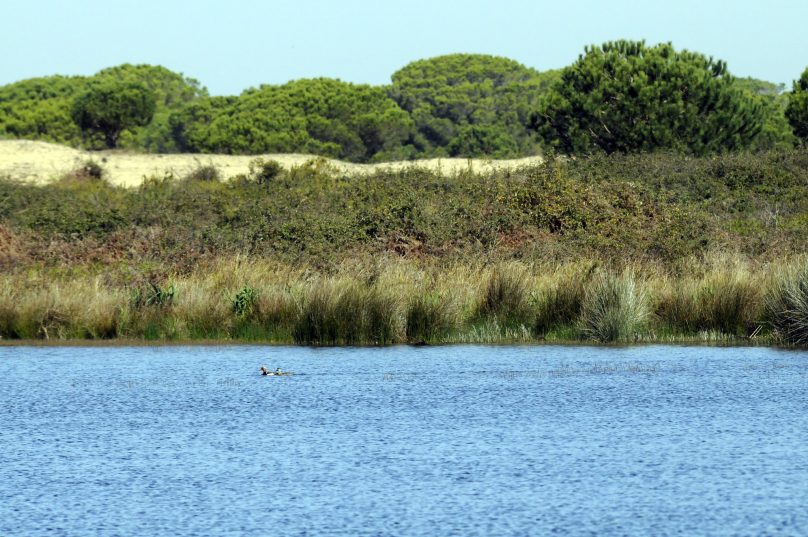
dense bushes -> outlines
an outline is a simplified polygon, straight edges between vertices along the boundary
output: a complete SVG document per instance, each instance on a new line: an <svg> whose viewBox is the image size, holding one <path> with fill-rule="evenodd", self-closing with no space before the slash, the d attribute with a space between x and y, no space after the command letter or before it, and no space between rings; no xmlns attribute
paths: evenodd
<svg viewBox="0 0 808 537"><path fill-rule="evenodd" d="M121 133L126 129L145 126L150 123L154 114L156 103L153 93L143 85L136 83L126 83L110 80L93 84L83 93L75 98L71 111L72 117L84 135L98 135L102 137L107 148L116 148Z"/></svg>
<svg viewBox="0 0 808 537"><path fill-rule="evenodd" d="M387 170L347 177L319 161L285 171L272 162L257 162L251 175L226 182L216 181L217 169L203 166L183 178L151 178L135 189L115 188L98 179L82 179L83 170L47 187L0 181L0 225L17 245L4 250L16 253L18 267L40 262L59 264L64 259L150 260L185 271L201 259L227 255L256 255L326 266L351 255L380 253L413 258L463 259L473 255L499 261L511 258L567 261L578 258L654 260L669 263L715 249L730 249L757 258L774 258L808 248L808 152L797 149L756 154L733 154L695 159L670 154L601 156L566 161L550 160L539 166L479 174L465 172L451 177L421 168Z"/></svg>
<svg viewBox="0 0 808 537"><path fill-rule="evenodd" d="M698 154L706 154L742 148L761 149L786 148L796 141L791 129L801 132L804 84L798 83L790 96L777 85L753 79L736 80L728 74L725 64L691 52L674 50L670 45L647 46L643 43L622 41L589 48L576 63L562 71L538 72L512 60L487 55L455 54L413 62L393 74L390 86L371 86L318 78L248 89L238 96L209 96L198 82L158 66L124 65L104 70L91 77L51 77L21 81L0 88L0 137L40 139L94 148L103 147L103 139L84 138L69 114L77 98L93 86L112 84L145 86L156 102L152 120L143 126L131 123L121 134L118 146L160 152L188 151L239 154L307 152L361 163L429 157L479 157L502 158L539 154L553 148L572 154L651 151L660 148Z"/></svg>
<svg viewBox="0 0 808 537"><path fill-rule="evenodd" d="M167 151L176 149L167 125L170 113L205 95L206 91L196 81L159 66L125 64L116 67L105 69L90 77L71 77L55 76L25 80L0 87L0 137L33 139L77 145L83 143L80 129L71 114L77 97L85 93L93 86L114 84L126 86L135 85L144 87L155 102L154 111L150 122L144 126L130 125L131 129L123 130L120 146L141 148L151 151ZM99 147L99 140L91 137L85 140L87 147Z"/></svg>
<svg viewBox="0 0 808 537"><path fill-rule="evenodd" d="M643 42L615 41L596 47L588 47L576 62L562 71L561 80L547 95L533 121L535 128L549 144L568 154L584 154L599 150L609 153L654 151L661 148L674 149L696 154L705 154L748 147L761 132L763 121L762 107L734 86L725 64L688 51L676 51L669 43L650 47Z"/></svg>
<svg viewBox="0 0 808 537"><path fill-rule="evenodd" d="M412 128L410 117L388 98L383 88L351 84L329 79L295 80L281 86L264 86L246 91L237 99L215 98L201 101L171 117L170 122L174 137L182 151L245 154L304 152L356 161L402 158L401 149Z"/></svg>
<svg viewBox="0 0 808 537"><path fill-rule="evenodd" d="M805 142L808 142L808 68L802 74L799 80L794 83L793 91L791 92L788 106L786 110L786 116L794 131L795 135Z"/></svg>
<svg viewBox="0 0 808 537"><path fill-rule="evenodd" d="M525 127L539 97L557 77L555 72L540 73L509 59L483 55L455 54L413 62L393 74L390 94L400 106L412 116L417 132L413 140L420 153L429 156L488 156L496 158L510 157L535 153L538 149L537 142Z"/></svg>

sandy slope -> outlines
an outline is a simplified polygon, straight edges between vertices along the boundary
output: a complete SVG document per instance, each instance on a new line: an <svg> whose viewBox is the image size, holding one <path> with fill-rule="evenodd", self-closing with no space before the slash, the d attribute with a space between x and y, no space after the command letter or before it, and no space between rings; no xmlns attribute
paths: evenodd
<svg viewBox="0 0 808 537"><path fill-rule="evenodd" d="M45 182L52 180L74 169L84 161L91 158L102 164L108 175L108 179L114 184L132 186L139 184L145 176L162 176L169 171L180 177L201 165L212 165L218 168L225 179L248 171L249 162L256 156L242 156L187 154L162 155L129 153L114 151L96 152L90 153L59 145L33 141L11 140L0 140L0 177L8 176L12 178L26 181ZM438 168L448 173L467 169L470 165L475 172L490 169L512 168L541 161L540 156L514 160L436 159L378 164L355 164L332 160L328 161L337 168L352 173L365 173L380 167L397 169L412 166L426 167L432 169ZM275 154L262 157L277 160L285 167L300 165L315 157L297 154Z"/></svg>

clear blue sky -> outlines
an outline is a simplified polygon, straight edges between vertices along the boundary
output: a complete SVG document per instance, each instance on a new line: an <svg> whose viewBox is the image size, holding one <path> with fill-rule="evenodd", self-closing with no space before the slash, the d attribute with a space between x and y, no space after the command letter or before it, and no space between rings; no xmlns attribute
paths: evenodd
<svg viewBox="0 0 808 537"><path fill-rule="evenodd" d="M326 76L354 82L388 83L390 74L410 61L452 52L474 52L505 56L540 70L565 66L575 60L585 45L620 38L645 39L652 43L671 40L677 48L686 48L727 60L732 73L790 84L808 64L808 0L552 0L271 0L189 1L151 0L3 0L0 40L0 84L35 76L55 74L92 74L99 69L127 62L159 64L197 79L214 94L234 94L261 83L280 83L296 78Z"/></svg>

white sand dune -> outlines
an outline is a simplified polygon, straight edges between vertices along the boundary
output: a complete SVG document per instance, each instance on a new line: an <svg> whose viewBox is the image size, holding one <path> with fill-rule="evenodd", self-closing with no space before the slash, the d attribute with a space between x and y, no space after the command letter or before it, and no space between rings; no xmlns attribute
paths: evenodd
<svg viewBox="0 0 808 537"><path fill-rule="evenodd" d="M75 169L87 160L92 159L103 166L111 183L123 186L137 186L145 177L160 176L170 173L180 177L203 165L214 165L225 179L248 172L249 163L258 157L277 160L286 168L298 166L318 157L300 154L272 154L256 156L239 156L204 154L142 154L119 151L88 152L60 145L34 141L18 140L0 140L0 177L10 177L14 179L41 183L51 181ZM410 167L424 167L450 173L471 169L476 172L517 167L541 162L541 156L512 160L460 159L447 158L374 164L357 164L328 159L329 164L342 171L350 173L367 173L380 168L400 169Z"/></svg>

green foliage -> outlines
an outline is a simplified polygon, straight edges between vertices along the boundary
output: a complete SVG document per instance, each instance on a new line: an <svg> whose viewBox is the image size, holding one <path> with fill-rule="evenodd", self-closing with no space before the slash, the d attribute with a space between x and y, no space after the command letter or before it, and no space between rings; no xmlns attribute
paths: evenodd
<svg viewBox="0 0 808 537"><path fill-rule="evenodd" d="M265 86L245 91L239 98L221 98L203 99L171 117L170 122L174 137L180 149L187 151L244 154L307 152L356 161L365 161L392 156L410 134L411 122L408 115L387 97L383 89L365 85L357 85L329 79L321 78L295 81L279 86Z"/></svg>
<svg viewBox="0 0 808 537"><path fill-rule="evenodd" d="M630 271L620 275L604 272L595 277L587 290L581 309L581 328L586 337L602 342L615 342L636 340L648 317L648 296L642 285Z"/></svg>
<svg viewBox="0 0 808 537"><path fill-rule="evenodd" d="M171 112L198 98L206 95L206 91L200 87L198 82L159 66L125 64L103 70L91 77L71 77L55 76L25 80L0 87L0 137L32 139L76 145L82 144L82 133L73 118L71 112L75 98L87 90L88 86L98 83L111 82L138 84L143 85L154 94L156 101L154 116L147 126L135 127L123 133L119 144L128 147L140 147L153 151L170 151L175 149L168 124L168 117Z"/></svg>
<svg viewBox="0 0 808 537"><path fill-rule="evenodd" d="M564 153L579 154L600 150L607 153L622 152L645 152L662 148L688 152L699 155L748 147L760 133L764 114L760 105L734 86L724 63L690 51L676 51L669 43L648 47L644 42L617 41L588 47L575 63L562 71L561 79L541 103L540 111L533 116L533 125L546 142Z"/></svg>
<svg viewBox="0 0 808 537"><path fill-rule="evenodd" d="M81 133L71 117L71 106L73 98L86 84L86 77L73 77L54 76L50 77L29 79L0 87L0 136L12 138L31 139L70 144L78 144L81 138Z"/></svg>
<svg viewBox="0 0 808 537"><path fill-rule="evenodd" d="M415 123L418 135L414 141L420 152L429 155L509 157L537 152L537 146L525 126L539 96L557 76L556 72L540 73L509 59L484 55L455 54L413 62L393 74L390 94L403 109L410 113Z"/></svg>
<svg viewBox="0 0 808 537"><path fill-rule="evenodd" d="M71 112L74 120L83 133L101 134L107 148L116 148L121 132L132 127L145 126L150 122L154 114L156 103L153 93L142 84L111 81L92 83L87 90L75 99Z"/></svg>
<svg viewBox="0 0 808 537"><path fill-rule="evenodd" d="M153 282L148 282L147 284L132 290L130 298L130 302L134 308L151 307L163 307L171 305L177 294L177 287L173 284L163 286Z"/></svg>
<svg viewBox="0 0 808 537"><path fill-rule="evenodd" d="M380 253L409 258L488 259L493 263L510 259L563 261L577 258L657 260L666 263L716 249L728 249L754 257L776 257L808 250L808 153L799 148L758 153L736 153L697 159L675 154L597 156L566 160L549 160L541 165L502 171L448 176L420 168L381 169L369 174L349 175L335 172L319 161L285 171L263 185L254 180L221 182L152 178L137 188L114 187L104 181L61 181L42 186L0 180L0 234L5 228L25 246L0 248L0 263L10 251L20 256L10 267L38 263L60 265L64 259L107 260L111 263L148 259L182 274L210 256L247 255L327 266L357 255Z"/></svg>
<svg viewBox="0 0 808 537"><path fill-rule="evenodd" d="M207 97L207 90L195 79L186 77L161 66L123 64L119 66L105 69L95 75L93 79L112 79L120 82L142 84L154 95L156 103L154 115L151 121L141 128L130 130L128 139L124 140L124 146L142 148L148 151L159 152L172 152L178 149L172 138L169 119L171 113L202 97Z"/></svg>
<svg viewBox="0 0 808 537"><path fill-rule="evenodd" d="M550 147L569 153L650 151L659 148L702 154L745 148L760 150L789 147L796 140L791 127L801 132L802 91L798 83L790 99L778 85L752 79L735 80L727 74L725 65L689 51L676 52L669 44L648 47L641 43L622 41L589 48L575 64L561 71L538 72L509 59L483 55L455 54L413 62L393 74L391 86L358 85L322 78L249 88L239 96L210 97L197 81L159 66L125 64L103 70L90 77L49 77L26 80L0 87L0 138L35 139L86 147L113 146L157 152L208 152L233 154L308 153L358 162L373 162L442 156L505 158L537 154ZM144 87L155 99L151 120L98 122L83 114L82 124L100 131L94 136L82 131L72 116L77 107L87 108L87 88L116 85ZM96 120L101 109L93 109Z"/></svg>
<svg viewBox="0 0 808 537"><path fill-rule="evenodd" d="M231 309L234 314L239 317L247 317L252 315L256 310L259 297L259 292L254 288L249 286L245 286L232 298L231 305Z"/></svg>
<svg viewBox="0 0 808 537"><path fill-rule="evenodd" d="M278 161L270 159L266 160L259 158L250 162L249 167L250 173L250 177L255 180L258 184L267 184L277 178L283 171L283 167Z"/></svg>
<svg viewBox="0 0 808 537"><path fill-rule="evenodd" d="M803 73L799 80L794 83L787 108L785 113L795 135L804 142L808 142L808 68Z"/></svg>
<svg viewBox="0 0 808 537"><path fill-rule="evenodd" d="M761 107L764 119L760 135L756 138L751 147L756 150L763 150L792 147L796 140L785 114L789 101L789 97L783 84L778 84L751 78L738 78L733 82L737 88L750 95L752 99L758 102Z"/></svg>

